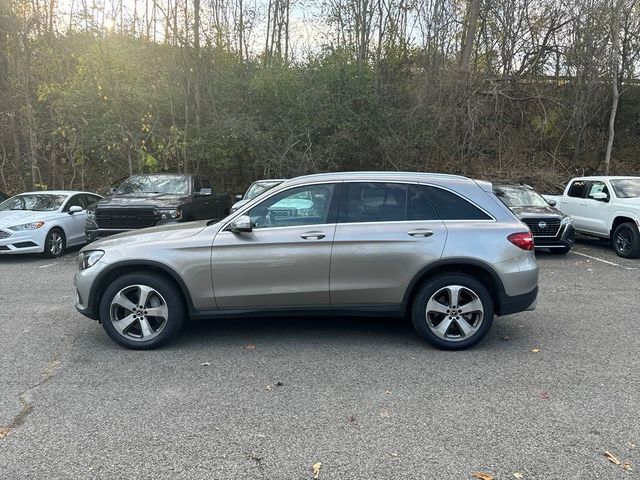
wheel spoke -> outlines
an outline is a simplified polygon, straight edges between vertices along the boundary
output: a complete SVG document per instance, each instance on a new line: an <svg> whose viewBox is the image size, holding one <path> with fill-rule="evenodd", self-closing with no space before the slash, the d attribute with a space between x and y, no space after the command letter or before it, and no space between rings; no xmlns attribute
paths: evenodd
<svg viewBox="0 0 640 480"><path fill-rule="evenodd" d="M114 327L118 330L119 333L124 334L127 329L136 321L137 321L133 314L132 314L125 317L120 320L114 321L112 322Z"/></svg>
<svg viewBox="0 0 640 480"><path fill-rule="evenodd" d="M448 312L449 307L441 303L434 298L432 297L427 304L426 311L427 309L427 313L432 312L447 314Z"/></svg>
<svg viewBox="0 0 640 480"><path fill-rule="evenodd" d="M124 295L122 291L116 295L112 301L112 305L119 306L130 312L134 311L135 304L131 301Z"/></svg>
<svg viewBox="0 0 640 480"><path fill-rule="evenodd" d="M140 296L138 301L138 305L142 306L143 309L146 305L148 301L149 296L153 291L150 287L143 285L139 285L138 287L140 291Z"/></svg>
<svg viewBox="0 0 640 480"><path fill-rule="evenodd" d="M147 319L146 318L142 318L139 323L140 323L142 338L145 339L149 337L153 334L153 332L149 323Z"/></svg>
<svg viewBox="0 0 640 480"><path fill-rule="evenodd" d="M483 307L482 302L478 299L477 298L459 307L459 310L461 314L465 314L479 312L483 312Z"/></svg>
<svg viewBox="0 0 640 480"><path fill-rule="evenodd" d="M450 286L446 288L449 294L450 302L451 307L452 306L458 306L460 295L461 287L459 286Z"/></svg>
<svg viewBox="0 0 640 480"><path fill-rule="evenodd" d="M471 336L476 330L476 328L471 325L464 317L458 317L460 318L456 319L456 323L465 338Z"/></svg>
<svg viewBox="0 0 640 480"><path fill-rule="evenodd" d="M435 333L444 338L453 320L449 317L445 317L438 325L438 326L433 329Z"/></svg>
<svg viewBox="0 0 640 480"><path fill-rule="evenodd" d="M147 308L145 311L145 315L148 317L156 317L160 318L165 319L168 317L168 309L166 305L162 305L158 307Z"/></svg>

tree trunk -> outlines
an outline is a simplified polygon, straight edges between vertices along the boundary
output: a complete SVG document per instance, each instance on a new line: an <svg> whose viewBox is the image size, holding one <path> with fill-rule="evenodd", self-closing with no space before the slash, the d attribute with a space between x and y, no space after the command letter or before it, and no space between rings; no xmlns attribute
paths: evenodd
<svg viewBox="0 0 640 480"><path fill-rule="evenodd" d="M476 35L480 6L480 0L470 0L468 8L466 23L466 31L464 47L462 52L460 64L462 70L469 71L470 69L470 63Z"/></svg>
<svg viewBox="0 0 640 480"><path fill-rule="evenodd" d="M612 90L612 104L609 122L609 136L605 156L605 175L609 175L611 160L611 154L613 146L615 134L615 121L617 112L619 97L618 79L619 63L618 59L620 46L620 19L623 0L617 0L612 20L612 49L611 60L612 70L611 74Z"/></svg>

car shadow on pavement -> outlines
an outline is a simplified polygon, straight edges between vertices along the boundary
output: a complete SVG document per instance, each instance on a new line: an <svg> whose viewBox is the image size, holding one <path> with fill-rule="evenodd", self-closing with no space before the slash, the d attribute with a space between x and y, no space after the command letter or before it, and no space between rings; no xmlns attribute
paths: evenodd
<svg viewBox="0 0 640 480"><path fill-rule="evenodd" d="M72 247L69 247L61 257L55 258L49 258L45 257L41 254L13 254L9 255L5 254L0 254L0 265L14 265L23 264L46 263L56 262L62 260L75 259L77 256L81 246L76 246Z"/></svg>
<svg viewBox="0 0 640 480"><path fill-rule="evenodd" d="M244 342L276 343L282 341L300 343L314 343L335 342L336 338L350 342L366 339L367 343L376 338L385 343L415 343L420 341L408 320L399 318L335 317L300 317L248 318L193 320L186 324L177 343L182 347L192 344L232 343Z"/></svg>

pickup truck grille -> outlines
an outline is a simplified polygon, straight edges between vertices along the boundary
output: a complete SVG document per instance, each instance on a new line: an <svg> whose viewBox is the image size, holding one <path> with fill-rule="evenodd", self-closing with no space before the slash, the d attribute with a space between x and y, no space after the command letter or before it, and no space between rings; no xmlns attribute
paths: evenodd
<svg viewBox="0 0 640 480"><path fill-rule="evenodd" d="M154 226L158 223L158 219L153 209L147 208L98 208L96 211L96 222L99 228L128 229L146 228Z"/></svg>
<svg viewBox="0 0 640 480"><path fill-rule="evenodd" d="M561 224L561 220L557 218L527 218L522 220L530 229L534 237L555 237L559 232Z"/></svg>

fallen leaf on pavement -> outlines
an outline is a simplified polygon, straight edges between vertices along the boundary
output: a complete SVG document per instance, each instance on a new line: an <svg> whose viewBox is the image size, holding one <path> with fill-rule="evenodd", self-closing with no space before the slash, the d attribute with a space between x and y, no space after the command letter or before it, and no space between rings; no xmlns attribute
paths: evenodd
<svg viewBox="0 0 640 480"><path fill-rule="evenodd" d="M395 452L393 452L389 454L394 457L398 457L399 454Z"/></svg>
<svg viewBox="0 0 640 480"><path fill-rule="evenodd" d="M628 447L629 449L633 449L636 448L636 444L632 443L633 442L628 442Z"/></svg>
<svg viewBox="0 0 640 480"><path fill-rule="evenodd" d="M284 386L284 383L279 381L276 383L276 387L277 386L279 387Z"/></svg>
<svg viewBox="0 0 640 480"><path fill-rule="evenodd" d="M632 470L632 465L627 462L625 462L622 466L622 467L624 470L628 470L628 471Z"/></svg>
<svg viewBox="0 0 640 480"><path fill-rule="evenodd" d="M518 472L514 472L513 475L513 477L519 479L523 479L524 477L524 475L523 474Z"/></svg>
<svg viewBox="0 0 640 480"><path fill-rule="evenodd" d="M242 348L246 350L254 350L256 349L256 345L252 343L251 343L244 345Z"/></svg>
<svg viewBox="0 0 640 480"><path fill-rule="evenodd" d="M212 364L209 362L204 362L199 365L201 366L209 366Z"/></svg>
<svg viewBox="0 0 640 480"><path fill-rule="evenodd" d="M0 439L4 438L8 436L10 432L10 429L8 428L0 428Z"/></svg>
<svg viewBox="0 0 640 480"><path fill-rule="evenodd" d="M356 423L356 418L352 415L351 414L348 418L349 423L353 424Z"/></svg>
<svg viewBox="0 0 640 480"><path fill-rule="evenodd" d="M270 385L268 385L264 388L269 391L272 389L272 386Z"/></svg>
<svg viewBox="0 0 640 480"><path fill-rule="evenodd" d="M540 395L540 399L543 400L549 400L550 398L550 396L548 392L543 391Z"/></svg>
<svg viewBox="0 0 640 480"><path fill-rule="evenodd" d="M611 462L617 465L620 465L621 462L620 461L616 456L608 451L605 451L604 454L605 457Z"/></svg>
<svg viewBox="0 0 640 480"><path fill-rule="evenodd" d="M318 479L320 474L321 464L322 466L321 462L318 462L312 465L313 478L315 479Z"/></svg>
<svg viewBox="0 0 640 480"><path fill-rule="evenodd" d="M390 416L389 411L385 409L382 409L380 412L380 416L385 418Z"/></svg>
<svg viewBox="0 0 640 480"><path fill-rule="evenodd" d="M494 480L494 477L491 475L486 473L480 472L473 472L473 477L474 477L481 480Z"/></svg>
<svg viewBox="0 0 640 480"><path fill-rule="evenodd" d="M536 348L533 348L532 351L533 353L537 353L540 352L540 349Z"/></svg>

